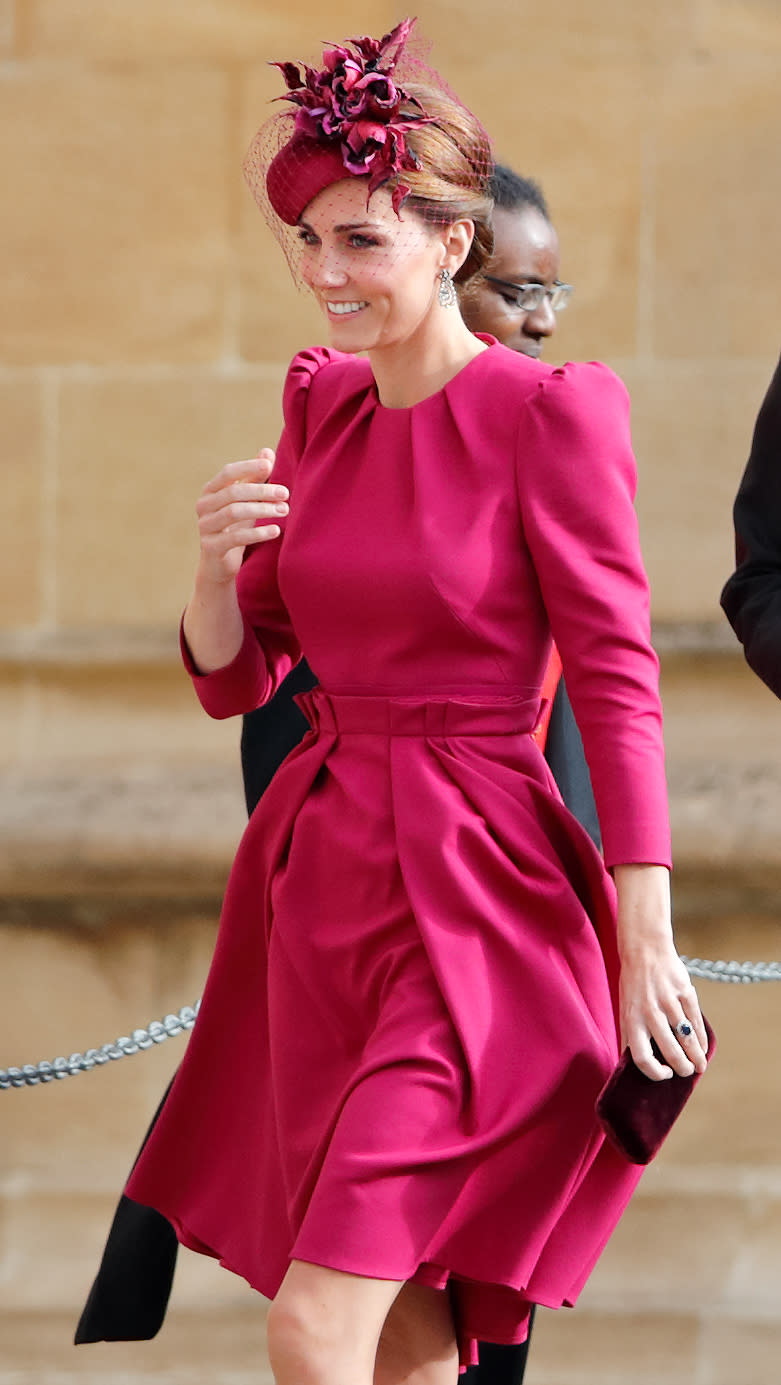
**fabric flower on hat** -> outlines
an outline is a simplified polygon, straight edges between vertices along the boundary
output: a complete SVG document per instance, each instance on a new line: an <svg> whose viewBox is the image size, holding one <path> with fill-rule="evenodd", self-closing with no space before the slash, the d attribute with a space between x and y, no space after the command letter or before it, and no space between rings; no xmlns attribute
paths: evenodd
<svg viewBox="0 0 781 1385"><path fill-rule="evenodd" d="M422 123L431 123L419 103L394 82L393 74L414 22L407 18L381 39L364 37L348 40L349 47L333 45L323 51L323 67L319 70L302 63L273 63L282 73L289 91L280 98L297 106L295 134L339 146L345 170L352 175L369 175L369 194L404 170L418 168L418 160L404 138L409 130ZM409 188L399 181L392 195L394 209L398 212ZM406 103L406 113L401 115L402 103Z"/></svg>

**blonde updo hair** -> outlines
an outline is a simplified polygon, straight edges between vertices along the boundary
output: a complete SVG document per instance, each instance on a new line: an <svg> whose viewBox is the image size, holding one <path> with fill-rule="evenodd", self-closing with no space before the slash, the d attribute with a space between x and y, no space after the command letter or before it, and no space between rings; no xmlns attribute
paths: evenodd
<svg viewBox="0 0 781 1385"><path fill-rule="evenodd" d="M435 87L407 81L404 92L416 99L432 123L415 125L405 136L407 145L419 161L419 169L405 170L399 180L411 189L403 204L402 211L409 210L432 224L448 224L466 217L474 222L475 232L469 253L454 277L456 284L464 285L484 269L493 252L494 240L492 226L493 201L490 185L494 162L488 136L478 120L454 98ZM417 108L411 102L406 109L413 114ZM405 113L405 102L400 113Z"/></svg>

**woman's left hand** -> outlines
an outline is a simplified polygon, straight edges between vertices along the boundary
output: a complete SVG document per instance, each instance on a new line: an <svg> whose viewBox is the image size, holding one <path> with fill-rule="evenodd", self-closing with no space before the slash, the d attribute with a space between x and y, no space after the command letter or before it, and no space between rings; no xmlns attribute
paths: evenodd
<svg viewBox="0 0 781 1385"><path fill-rule="evenodd" d="M674 947L670 917L668 872L664 867L649 865L626 865L613 868L618 897L618 941L621 963L620 986L621 1047L629 1046L635 1064L652 1080L670 1079L674 1072L684 1077L706 1069L707 1040L696 991ZM653 1053L652 1040L662 1058Z"/></svg>

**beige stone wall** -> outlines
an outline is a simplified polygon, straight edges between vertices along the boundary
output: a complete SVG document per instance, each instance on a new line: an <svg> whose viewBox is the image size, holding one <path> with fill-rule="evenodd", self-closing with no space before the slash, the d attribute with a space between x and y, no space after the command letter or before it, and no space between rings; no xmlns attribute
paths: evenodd
<svg viewBox="0 0 781 1385"><path fill-rule="evenodd" d="M195 553L193 501L219 464L275 440L284 367L296 348L324 338L312 306L296 291L240 177L241 154L279 84L266 59L313 54L313 40L389 27L402 13L385 3L281 6L266 0L0 0L0 688L0 951L6 996L0 1017L0 1066L85 1047L192 1000L203 983L221 883L243 821L234 725L207 722L176 665L175 630ZM561 0L534 7L525 0L424 0L416 7L438 66L494 133L499 155L542 180L563 239L563 272L578 288L549 358L605 358L629 383L640 474L640 515L661 644L683 948L712 955L776 955L781 763L778 703L744 668L718 613L718 593L731 564L730 507L759 403L781 344L778 310L780 4L775 0ZM779 1128L766 1112L778 1034L776 991L769 987L705 993L723 1043L718 1073L625 1223L578 1313L542 1327L532 1385L695 1378L703 1385L776 1385L779 1338ZM72 1355L66 1337L95 1263L113 1193L182 1041L154 1053L48 1089L0 1095L0 1385L111 1378L204 1381L229 1362L235 1385L256 1379L263 1332L242 1286L192 1257L179 1282L173 1345ZM756 1063L755 1035L772 1057Z"/></svg>
<svg viewBox="0 0 781 1385"><path fill-rule="evenodd" d="M191 505L202 481L224 457L245 454L277 434L279 375L294 348L323 334L310 308L291 286L240 177L240 156L279 81L265 65L269 56L311 51L313 34L351 32L357 17L348 4L298 6L295 14L256 0L4 0L0 10L0 175L5 197L0 229L0 393L6 502L0 516L0 631L159 627L175 619L193 556ZM564 268L578 292L555 345L556 357L604 357L624 373L632 389L642 481L641 509L658 619L716 620L716 594L730 562L729 503L747 448L751 422L779 344L778 316L773 310L779 208L778 97L781 9L766 0L662 0L651 7L604 0L530 7L501 0L423 0L418 12L439 66L492 130L500 155L543 179L563 238ZM376 30L396 14L386 3L361 7L361 25Z"/></svg>

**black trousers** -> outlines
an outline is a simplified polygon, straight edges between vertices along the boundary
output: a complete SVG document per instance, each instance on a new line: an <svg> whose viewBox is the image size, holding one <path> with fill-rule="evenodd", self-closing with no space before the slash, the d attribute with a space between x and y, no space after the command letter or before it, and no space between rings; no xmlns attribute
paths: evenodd
<svg viewBox="0 0 781 1385"><path fill-rule="evenodd" d="M173 1282L178 1246L174 1230L162 1215L121 1195L98 1272L77 1328L75 1342L149 1339L156 1335L163 1322ZM299 742L309 725L293 700L294 694L310 690L317 682L307 664L302 660L268 704L243 719L241 757L247 810L250 815L285 757ZM562 680L554 704L545 753L567 804L598 843L598 822L582 744ZM480 1343L480 1365L469 1369L464 1378L466 1385L522 1385L530 1341L514 1346ZM150 1127L151 1131L167 1096L166 1092Z"/></svg>

